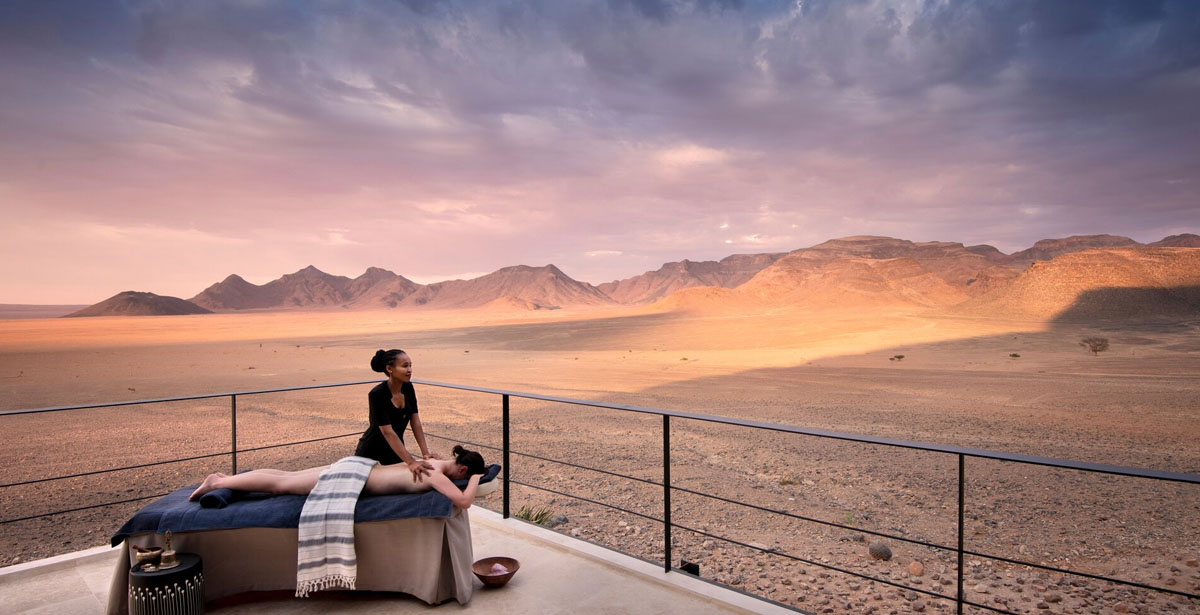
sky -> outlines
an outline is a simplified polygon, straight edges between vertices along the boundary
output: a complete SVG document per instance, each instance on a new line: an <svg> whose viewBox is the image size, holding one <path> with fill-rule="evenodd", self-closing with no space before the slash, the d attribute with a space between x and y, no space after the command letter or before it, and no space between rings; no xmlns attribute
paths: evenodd
<svg viewBox="0 0 1200 615"><path fill-rule="evenodd" d="M573 278L595 284L636 275L670 261L719 259L732 254L788 251L855 234L991 245L1011 254L1045 238L1109 232L1147 242L1200 227L1200 2L1141 0L855 1L648 0L440 1L5 0L0 9L0 303L91 304L128 289L188 298L234 272L258 285L308 266L354 278L375 265L423 283L482 275L505 266L555 264Z"/></svg>

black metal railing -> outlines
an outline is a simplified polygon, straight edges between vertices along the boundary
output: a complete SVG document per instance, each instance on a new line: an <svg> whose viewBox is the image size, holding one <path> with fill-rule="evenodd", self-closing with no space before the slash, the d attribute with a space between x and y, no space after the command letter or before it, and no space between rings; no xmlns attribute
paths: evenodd
<svg viewBox="0 0 1200 615"><path fill-rule="evenodd" d="M513 484L594 504L663 524L663 568L666 573L679 570L672 565L672 528L678 529L760 552L955 603L959 615L965 605L1010 615L1019 615L1006 609L969 600L965 593L964 556L969 556L1198 600L1200 594L971 550L965 545L966 458L973 458L1185 484L1192 486L1200 485L1200 475L1118 466L853 434L726 417L439 382L416 380L421 385L499 396L501 400L501 448L469 441L472 445L500 451L503 459L502 490L502 517L510 518ZM955 457L957 464L957 545L947 545L801 515L673 485L671 478L671 419L708 423L879 446L902 448ZM791 519L878 536L925 547L953 552L957 555L956 592L952 595L866 574L808 558L752 544L672 521L672 492L684 493ZM660 482L512 449L510 401L513 397L552 403L661 416L662 478ZM579 495L513 479L511 472L513 455L600 473L662 488L662 518ZM231 435L229 451L93 471L0 484L0 489L38 483L229 455L232 472L237 472L237 454L356 436L360 431L317 438L246 448L238 447L237 424L237 397L373 384L379 381L371 380L273 389L18 410L0 411L0 417L229 397ZM83 510L156 498L166 494L156 494L1 520L0 525ZM450 439L430 432L433 438Z"/></svg>

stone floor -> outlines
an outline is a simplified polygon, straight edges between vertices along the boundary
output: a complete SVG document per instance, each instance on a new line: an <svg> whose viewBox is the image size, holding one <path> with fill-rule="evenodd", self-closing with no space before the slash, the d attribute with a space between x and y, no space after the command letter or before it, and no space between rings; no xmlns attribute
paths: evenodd
<svg viewBox="0 0 1200 615"><path fill-rule="evenodd" d="M701 581L680 572L664 573L660 567L517 520L505 520L491 511L477 507L470 510L475 556L504 555L517 558L522 566L509 584L499 589L478 589L470 603L464 606L453 602L434 607L402 594L336 592L300 600L281 592L222 600L208 606L207 612L228 615L270 612L296 615L352 613L356 615L474 611L494 615L537 615L617 613L711 615L755 613L782 614L794 611ZM0 569L0 612L15 615L99 615L105 612L110 580L117 557L116 550L103 547Z"/></svg>

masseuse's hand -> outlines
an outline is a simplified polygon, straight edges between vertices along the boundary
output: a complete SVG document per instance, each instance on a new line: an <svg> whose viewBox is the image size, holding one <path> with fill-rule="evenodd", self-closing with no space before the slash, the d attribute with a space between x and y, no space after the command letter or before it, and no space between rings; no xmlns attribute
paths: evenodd
<svg viewBox="0 0 1200 615"><path fill-rule="evenodd" d="M423 458L425 459L444 460L444 458L436 453L432 451L426 453Z"/></svg>
<svg viewBox="0 0 1200 615"><path fill-rule="evenodd" d="M412 474L415 482L421 482L423 475L430 473L433 469L433 466L429 462L421 460L415 460L407 465Z"/></svg>

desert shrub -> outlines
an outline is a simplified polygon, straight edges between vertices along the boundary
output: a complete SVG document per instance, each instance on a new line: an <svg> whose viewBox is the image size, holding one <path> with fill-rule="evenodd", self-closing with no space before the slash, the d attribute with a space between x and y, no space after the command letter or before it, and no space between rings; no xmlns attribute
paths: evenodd
<svg viewBox="0 0 1200 615"><path fill-rule="evenodd" d="M553 516L553 510L542 507L535 507L528 505L523 505L515 514L516 517L539 525L548 526L550 521Z"/></svg>
<svg viewBox="0 0 1200 615"><path fill-rule="evenodd" d="M1009 356L1012 358L1020 358L1021 355L1017 353L1011 353Z"/></svg>
<svg viewBox="0 0 1200 615"><path fill-rule="evenodd" d="M905 355L901 354L897 354L889 358L890 361L899 361L904 359Z"/></svg>
<svg viewBox="0 0 1200 615"><path fill-rule="evenodd" d="M1107 338L1097 337L1086 337L1079 344L1094 353L1094 356L1100 354L1098 353L1109 349L1109 342Z"/></svg>

